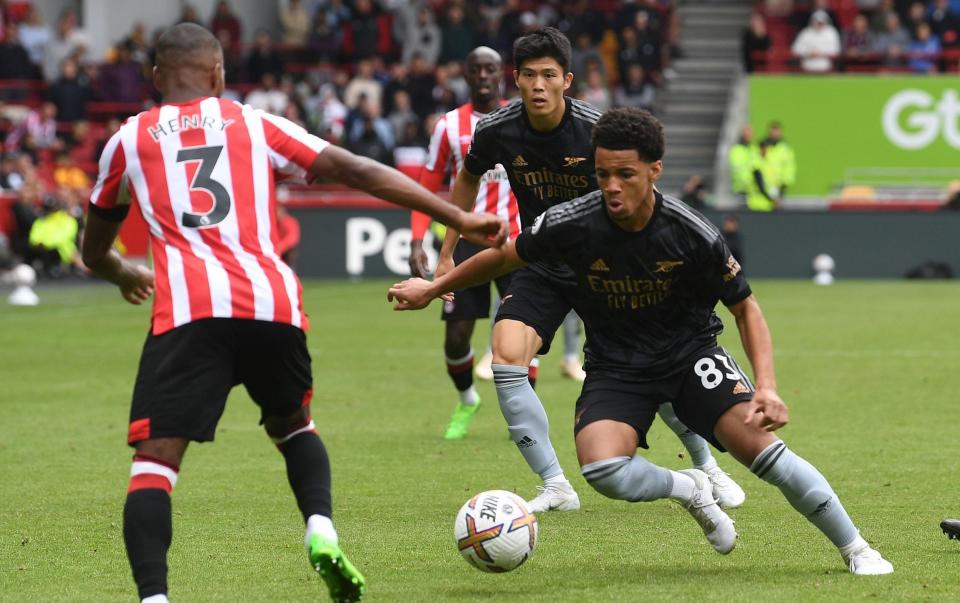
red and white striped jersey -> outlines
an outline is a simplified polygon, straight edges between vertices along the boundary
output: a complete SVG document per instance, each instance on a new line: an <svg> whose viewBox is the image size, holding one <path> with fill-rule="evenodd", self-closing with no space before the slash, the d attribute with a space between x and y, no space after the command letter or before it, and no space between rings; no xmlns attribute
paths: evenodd
<svg viewBox="0 0 960 603"><path fill-rule="evenodd" d="M275 211L275 180L304 174L328 143L289 121L232 101L208 97L185 103L164 104L130 118L108 142L99 161L99 176L91 197L91 203L105 210L136 202L149 228L156 279L152 331L156 335L195 320L213 317L262 320L291 324L306 330L308 322L302 306L302 286L292 269L282 261L276 249L278 238Z"/></svg>
<svg viewBox="0 0 960 603"><path fill-rule="evenodd" d="M447 113L437 121L431 138L427 162L421 173L420 183L433 192L438 190L448 165L453 164L451 183L461 169L471 143L475 126L484 115L474 111L471 103L467 103ZM520 233L519 213L516 199L510 187L506 170L500 163L495 168L488 171L482 176L479 190L474 209L475 213L492 213L507 221L511 241Z"/></svg>

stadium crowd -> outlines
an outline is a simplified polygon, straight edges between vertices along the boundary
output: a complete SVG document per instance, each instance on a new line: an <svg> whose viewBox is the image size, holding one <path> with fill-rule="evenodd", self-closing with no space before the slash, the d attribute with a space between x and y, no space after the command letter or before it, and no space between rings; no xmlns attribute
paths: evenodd
<svg viewBox="0 0 960 603"><path fill-rule="evenodd" d="M413 174L425 159L429 133L438 116L468 100L461 62L472 48L485 44L501 53L509 75L512 40L528 31L550 25L561 29L573 43L574 94L604 110L616 105L652 108L658 87L671 76L670 61L677 53L678 26L672 0L486 0L290 0L278 3L278 23L271 29L249 21L222 0L211 15L202 15L187 2L177 22L194 22L211 29L224 47L228 97L293 120L320 137ZM134 23L103 57L90 54L91 39L70 8L52 20L29 2L0 0L0 143L4 152L0 168L0 193L17 196L10 216L0 220L0 231L12 231L12 250L28 260L45 256L47 273L57 274L74 259L57 265L52 258L76 257L75 252L50 253L54 241L31 241L32 224L55 211L80 219L104 143L124 118L158 101L150 80L154 56L153 43L162 30L149 32L143 23Z"/></svg>
<svg viewBox="0 0 960 603"><path fill-rule="evenodd" d="M741 48L745 71L855 72L954 73L960 69L960 0L767 0L757 3L756 9L743 33Z"/></svg>

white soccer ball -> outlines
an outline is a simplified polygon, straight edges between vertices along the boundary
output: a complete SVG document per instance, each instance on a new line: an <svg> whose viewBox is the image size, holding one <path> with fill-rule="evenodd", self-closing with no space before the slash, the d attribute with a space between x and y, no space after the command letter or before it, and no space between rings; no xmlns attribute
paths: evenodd
<svg viewBox="0 0 960 603"><path fill-rule="evenodd" d="M15 286L22 286L31 287L36 284L36 272L29 264L19 264L12 269L10 275L10 279Z"/></svg>
<svg viewBox="0 0 960 603"><path fill-rule="evenodd" d="M529 510L525 501L513 493L501 490L491 490L475 495L461 507L455 522L454 533L458 548L466 561L481 571L497 573L507 572L517 568L531 556L536 546L538 534L537 519Z"/></svg>

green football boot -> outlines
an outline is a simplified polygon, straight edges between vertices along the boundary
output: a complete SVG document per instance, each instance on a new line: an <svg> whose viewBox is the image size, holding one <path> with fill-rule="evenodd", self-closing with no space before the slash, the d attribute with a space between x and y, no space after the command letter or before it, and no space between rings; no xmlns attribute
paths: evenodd
<svg viewBox="0 0 960 603"><path fill-rule="evenodd" d="M480 406L481 403L479 399L476 404L468 405L459 402L444 433L444 439L451 440L462 439L466 437L469 425Z"/></svg>
<svg viewBox="0 0 960 603"><path fill-rule="evenodd" d="M323 579L329 590L331 598L334 603L352 603L360 601L365 590L365 580L363 576L346 557L336 543L318 534L313 534L310 538L308 549L310 563Z"/></svg>

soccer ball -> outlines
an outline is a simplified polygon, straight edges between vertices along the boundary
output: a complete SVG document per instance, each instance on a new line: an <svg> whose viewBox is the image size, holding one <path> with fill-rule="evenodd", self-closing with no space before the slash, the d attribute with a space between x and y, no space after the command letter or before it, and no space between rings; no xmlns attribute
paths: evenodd
<svg viewBox="0 0 960 603"><path fill-rule="evenodd" d="M492 490L480 493L470 499L461 507L455 522L454 533L458 549L466 561L481 571L497 573L507 572L517 568L531 556L537 543L538 531L537 518L528 510L526 502L513 493L501 490Z"/></svg>

